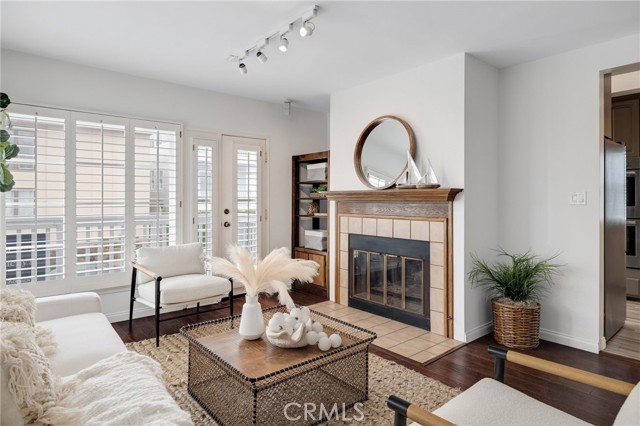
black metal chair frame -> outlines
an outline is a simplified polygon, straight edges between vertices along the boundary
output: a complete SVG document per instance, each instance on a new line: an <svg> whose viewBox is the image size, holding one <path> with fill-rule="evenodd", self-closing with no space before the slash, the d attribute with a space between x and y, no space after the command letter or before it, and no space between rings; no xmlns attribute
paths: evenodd
<svg viewBox="0 0 640 426"><path fill-rule="evenodd" d="M134 303L136 300L135 293L137 282L137 271L140 270L153 278L155 285L155 312L156 346L159 347L160 333L160 322L168 321L202 313L214 311L229 308L230 312L230 316L234 316L234 311L233 302L234 298L244 295L245 293L234 295L233 284L233 280L229 277L230 286L230 290L228 294L229 302L229 306L222 306L200 311L200 302L197 302L195 313L187 313L180 315L175 315L168 318L160 318L160 311L162 307L160 304L160 284L163 278L155 274L141 265L132 262L132 269L131 290L130 301L129 324L129 330L132 331L133 311Z"/></svg>

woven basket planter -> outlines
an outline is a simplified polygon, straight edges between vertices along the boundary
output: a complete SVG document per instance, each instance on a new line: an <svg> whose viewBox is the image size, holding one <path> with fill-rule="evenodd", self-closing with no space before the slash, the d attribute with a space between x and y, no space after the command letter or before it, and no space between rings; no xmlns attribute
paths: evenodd
<svg viewBox="0 0 640 426"><path fill-rule="evenodd" d="M509 348L518 349L531 349L536 348L539 344L540 311L541 307L539 303L534 306L520 306L502 303L497 301L497 299L492 299L492 307L494 334L495 341L500 344Z"/></svg>

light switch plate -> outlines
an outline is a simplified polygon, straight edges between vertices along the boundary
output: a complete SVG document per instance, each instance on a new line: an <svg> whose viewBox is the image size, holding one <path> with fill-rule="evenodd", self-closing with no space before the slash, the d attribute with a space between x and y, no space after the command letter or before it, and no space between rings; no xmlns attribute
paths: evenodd
<svg viewBox="0 0 640 426"><path fill-rule="evenodd" d="M572 192L570 195L570 205L586 205L587 203L587 193L585 192Z"/></svg>

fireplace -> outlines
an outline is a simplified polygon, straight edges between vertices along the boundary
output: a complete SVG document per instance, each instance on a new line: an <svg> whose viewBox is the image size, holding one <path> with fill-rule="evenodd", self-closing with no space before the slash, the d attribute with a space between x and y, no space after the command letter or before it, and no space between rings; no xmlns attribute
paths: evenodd
<svg viewBox="0 0 640 426"><path fill-rule="evenodd" d="M415 326L430 330L429 311L429 241L423 241L365 235L349 234L349 289L348 304L353 307Z"/></svg>
<svg viewBox="0 0 640 426"><path fill-rule="evenodd" d="M404 189L349 191L328 191L325 196L333 203L336 220L332 232L335 272L331 290L333 300L341 304L368 310L382 308L395 319L429 329L433 333L453 338L453 202L460 189L450 188L432 189ZM353 236L366 237L382 237L385 244L392 239L401 240L401 246L410 247L414 242L421 245L406 252L399 253L372 245L352 249ZM359 280L354 289L352 282L353 265L354 261L359 265ZM405 294L401 297L397 295L402 288L402 277L404 273ZM420 325L415 323L417 316L422 316ZM370 283L372 274L374 278L373 290ZM368 308L364 307L363 302L368 302ZM400 314L408 316L404 320Z"/></svg>

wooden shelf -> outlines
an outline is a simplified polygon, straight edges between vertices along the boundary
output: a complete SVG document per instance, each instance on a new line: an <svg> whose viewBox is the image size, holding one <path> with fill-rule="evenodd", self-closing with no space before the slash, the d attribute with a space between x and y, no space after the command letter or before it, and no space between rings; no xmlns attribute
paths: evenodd
<svg viewBox="0 0 640 426"><path fill-rule="evenodd" d="M308 181L299 181L298 184L326 184L329 182L326 180L312 180Z"/></svg>
<svg viewBox="0 0 640 426"><path fill-rule="evenodd" d="M326 191L315 192L311 193L311 189L325 185L329 187L330 178L329 173L329 151L292 156L292 221L291 238L292 256L299 259L305 259L315 261L319 266L319 273L312 282L299 286L306 291L317 291L328 298L329 268L329 256L327 250L318 250L302 247L305 229L311 224L313 229L322 226L326 232L325 221L328 225L329 215L324 207L327 202ZM326 175L320 174L307 175L308 165L326 165ZM318 207L322 206L322 212L313 214L306 214L307 208L313 201ZM323 179L311 179L315 177Z"/></svg>
<svg viewBox="0 0 640 426"><path fill-rule="evenodd" d="M295 247L295 250L297 250L315 254L326 255L327 253L327 251L318 250L304 247Z"/></svg>
<svg viewBox="0 0 640 426"><path fill-rule="evenodd" d="M340 191L326 191L326 198L332 200L355 200L378 201L398 200L405 201L440 202L451 202L462 189L456 188L438 188L436 189L398 189L376 190Z"/></svg>

